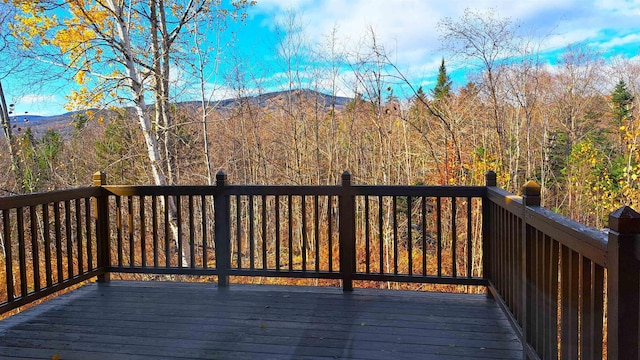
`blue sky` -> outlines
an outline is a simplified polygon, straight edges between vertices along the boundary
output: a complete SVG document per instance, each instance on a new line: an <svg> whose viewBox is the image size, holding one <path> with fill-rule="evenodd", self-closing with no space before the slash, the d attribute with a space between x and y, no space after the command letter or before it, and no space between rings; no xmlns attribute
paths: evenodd
<svg viewBox="0 0 640 360"><path fill-rule="evenodd" d="M543 50L550 64L554 63L567 45L577 43L587 44L609 58L617 56L636 58L640 49L640 0L597 0L593 1L575 0L451 0L447 2L426 0L289 0L257 0L257 5L251 8L244 26L230 28L236 33L233 52L241 61L244 70L261 79L269 91L282 72L277 62L275 23L287 12L297 13L303 26L305 40L313 44L325 43L328 35L334 28L342 51L355 52L368 29L372 28L400 69L417 85L428 87L434 82L441 58L448 55L441 50L437 25L443 17L460 18L466 8L483 9L494 8L500 16L521 24L522 30L544 39ZM66 89L57 85L36 89L26 88L19 78L4 81L7 100L16 104L16 115L28 111L33 114L51 115L65 112L63 107ZM465 65L447 60L449 73L456 74L454 80L461 79ZM229 55L223 59L222 70L230 66ZM218 84L218 97L224 97L224 85Z"/></svg>

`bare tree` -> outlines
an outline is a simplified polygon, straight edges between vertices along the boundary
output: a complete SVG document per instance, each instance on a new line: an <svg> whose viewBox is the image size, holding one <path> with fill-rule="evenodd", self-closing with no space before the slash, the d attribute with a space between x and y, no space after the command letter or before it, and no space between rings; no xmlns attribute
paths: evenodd
<svg viewBox="0 0 640 360"><path fill-rule="evenodd" d="M463 17L457 20L446 18L439 23L439 27L444 48L450 51L464 60L469 61L469 65L477 65L482 75L481 88L486 94L491 106L491 122L496 134L497 152L501 161L505 161L505 124L507 120L504 116L504 106L502 101L499 84L503 73L503 66L509 62L509 58L514 52L514 45L517 34L518 25L514 23L510 19L500 17L495 10L491 9L485 11L466 9Z"/></svg>

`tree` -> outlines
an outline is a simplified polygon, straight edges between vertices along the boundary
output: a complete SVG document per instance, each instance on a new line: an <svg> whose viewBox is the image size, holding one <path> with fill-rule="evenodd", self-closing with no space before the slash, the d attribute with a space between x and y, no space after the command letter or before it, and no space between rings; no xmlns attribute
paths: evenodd
<svg viewBox="0 0 640 360"><path fill-rule="evenodd" d="M541 83L544 83L543 66L540 60L537 43L532 39L522 38L523 42L518 48L519 54L516 61L504 67L500 85L503 89L503 101L506 105L506 113L510 120L505 127L507 132L507 152L508 168L513 188L518 190L521 184L534 177L534 171L539 163L535 161L536 151L541 148L537 145L532 133L539 130L543 133L548 130L540 116ZM544 174L538 179L544 183Z"/></svg>
<svg viewBox="0 0 640 360"><path fill-rule="evenodd" d="M64 146L62 138L58 132L52 129L47 130L45 134L40 139L35 136L29 127L19 137L21 152L20 151L21 163L25 165L22 170L22 186L26 192L50 191L56 188L53 178L57 168L59 155Z"/></svg>
<svg viewBox="0 0 640 360"><path fill-rule="evenodd" d="M118 112L105 126L104 134L94 142L97 165L101 170L104 169L117 184L127 184L139 182L141 178L139 172L146 167L143 147L139 145L144 141L142 141L140 132L127 121L125 111Z"/></svg>
<svg viewBox="0 0 640 360"><path fill-rule="evenodd" d="M613 117L613 124L619 134L618 141L618 147L620 151L624 151L623 132L619 130L621 126L627 125L627 122L632 122L633 111L632 107L634 98L627 89L626 83L622 80L620 80L611 94L611 110Z"/></svg>
<svg viewBox="0 0 640 360"><path fill-rule="evenodd" d="M433 96L436 101L448 98L450 95L452 82L446 72L445 61L443 57L439 69L436 85L432 91Z"/></svg>
<svg viewBox="0 0 640 360"><path fill-rule="evenodd" d="M13 4L21 10L17 16L18 21L12 28L14 34L21 34L22 45L39 58L73 74L79 89L69 95L70 107L82 109L102 103L117 102L121 105L132 105L143 135L152 175L156 185L170 185L176 183L174 176L175 159L172 153L172 132L174 128L171 113L171 64L185 58L182 45L187 41L185 27L191 22L200 20L207 14L211 15L222 14L234 16L253 3L245 0L231 2L196 0L185 2L177 0L134 0L127 3L115 0L95 1L70 0L62 4L48 0L31 1L13 0ZM170 198L169 204L163 204L170 214L174 239L178 239L177 232L175 199ZM150 93L155 101L153 118L149 117L146 96ZM183 254L183 262L185 266L189 255Z"/></svg>
<svg viewBox="0 0 640 360"><path fill-rule="evenodd" d="M450 18L444 18L439 24L444 48L479 68L482 78L481 85L490 103L490 123L496 135L497 153L501 162L505 163L506 137L505 128L506 120L499 85L502 75L502 66L508 63L510 56L513 52L518 26L509 19L500 17L494 9L483 11L466 9L462 18L456 21Z"/></svg>
<svg viewBox="0 0 640 360"><path fill-rule="evenodd" d="M24 187L22 183L23 174L22 173L22 169L18 155L14 138L10 115L11 112L7 105L1 81L0 84L0 118L7 146L8 154L11 160L11 171L15 180L15 185L21 189L19 190L24 190Z"/></svg>
<svg viewBox="0 0 640 360"><path fill-rule="evenodd" d="M611 100L613 107L612 111L614 116L615 125L620 126L624 121L629 119L632 115L632 111L631 107L633 102L634 97L631 95L627 89L626 83L622 80L620 80L611 95Z"/></svg>
<svg viewBox="0 0 640 360"><path fill-rule="evenodd" d="M10 117L12 110L7 104L1 80L10 74L16 72L20 62L21 56L15 56L15 46L12 46L12 39L8 30L12 23L15 12L11 6L3 2L0 2L0 51L3 55L3 59L0 63L0 122L2 126L7 145L8 154L11 160L11 171L15 181L15 187L20 189L13 189L12 192L23 191L21 166L18 155L18 150L16 146Z"/></svg>
<svg viewBox="0 0 640 360"><path fill-rule="evenodd" d="M247 1L237 1L229 5L220 1L190 1L185 4L181 1L165 0L135 1L127 3L111 0L103 1L88 1L72 0L60 5L47 0L35 1L14 0L14 5L20 5L19 23L13 26L14 33L23 33L22 44L42 59L74 74L79 89L70 94L70 107L81 108L116 100L123 105L132 104L144 137L155 184L162 185L175 183L172 170L174 164L169 152L171 148L169 135L173 125L171 121L171 81L170 66L185 57L183 44L187 43L185 27L192 22L200 20L205 14L234 16L251 4ZM146 94L152 94L154 101L154 119L149 118Z"/></svg>

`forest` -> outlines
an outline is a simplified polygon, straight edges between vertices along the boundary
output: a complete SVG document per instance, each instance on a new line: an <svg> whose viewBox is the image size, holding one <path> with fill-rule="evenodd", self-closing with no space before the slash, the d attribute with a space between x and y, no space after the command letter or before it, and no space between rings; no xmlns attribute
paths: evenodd
<svg viewBox="0 0 640 360"><path fill-rule="evenodd" d="M454 83L447 71L448 58L443 58L435 86L412 84L409 76L400 70L372 27L356 52L343 50L334 35L321 44L306 43L294 13L280 24L282 35L276 51L282 65L282 83L275 87L261 84L239 59L208 50L203 28L207 26L224 30L228 21L243 21L253 2L190 2L188 6L167 0L164 7L134 2L136 6L124 7L114 2L68 1L69 18L46 17L53 9L47 1L25 2L16 0L4 8L12 15L3 17L12 31L3 35L3 45L30 56L48 60L72 74L78 90L68 95L70 110L77 110L67 130L49 129L41 135L26 127L17 128L9 103L2 102L3 128L0 162L2 196L90 185L93 172L105 171L109 184L214 184L215 173L222 170L234 184L339 184L342 171L349 170L355 183L372 184L482 185L488 169L498 173L498 186L518 194L525 181L533 179L542 185L542 205L587 225L603 228L610 212L624 204L637 207L640 202L640 128L639 124L640 60L605 56L584 44L567 44L552 66L542 58L535 40L518 34L517 24L493 11L468 10L461 19L443 19L438 27L444 48L452 59L468 63L471 69L464 83ZM231 72L219 75L235 96L223 103L206 95L206 63L235 62ZM171 79L170 67L179 62L189 66L198 98L184 102L184 86ZM131 26L125 19L135 16L140 26ZM262 102L254 99L279 91Z"/></svg>

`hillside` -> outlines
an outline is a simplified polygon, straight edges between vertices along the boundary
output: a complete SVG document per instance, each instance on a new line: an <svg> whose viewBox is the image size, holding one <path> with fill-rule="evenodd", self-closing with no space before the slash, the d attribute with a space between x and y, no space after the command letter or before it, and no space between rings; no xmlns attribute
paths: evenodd
<svg viewBox="0 0 640 360"><path fill-rule="evenodd" d="M267 110L271 110L283 103L287 100L287 96L291 95L291 100L298 103L302 100L309 102L316 102L320 108L327 110L334 104L337 111L343 111L352 99L347 97L336 97L311 90L305 89L299 90L271 92L259 95L236 99L226 99L212 102L210 106L218 111L225 113L232 111L242 104L247 103L258 106ZM37 135L41 135L50 129L54 129L64 134L68 133L73 127L73 123L74 117L85 112L83 111L74 111L62 114L50 116L43 116L26 114L11 116L14 131L19 133L29 128ZM200 102L194 101L187 101L176 104L178 108L197 109L201 106ZM101 112L110 112L107 110L100 110L92 109L92 111Z"/></svg>

